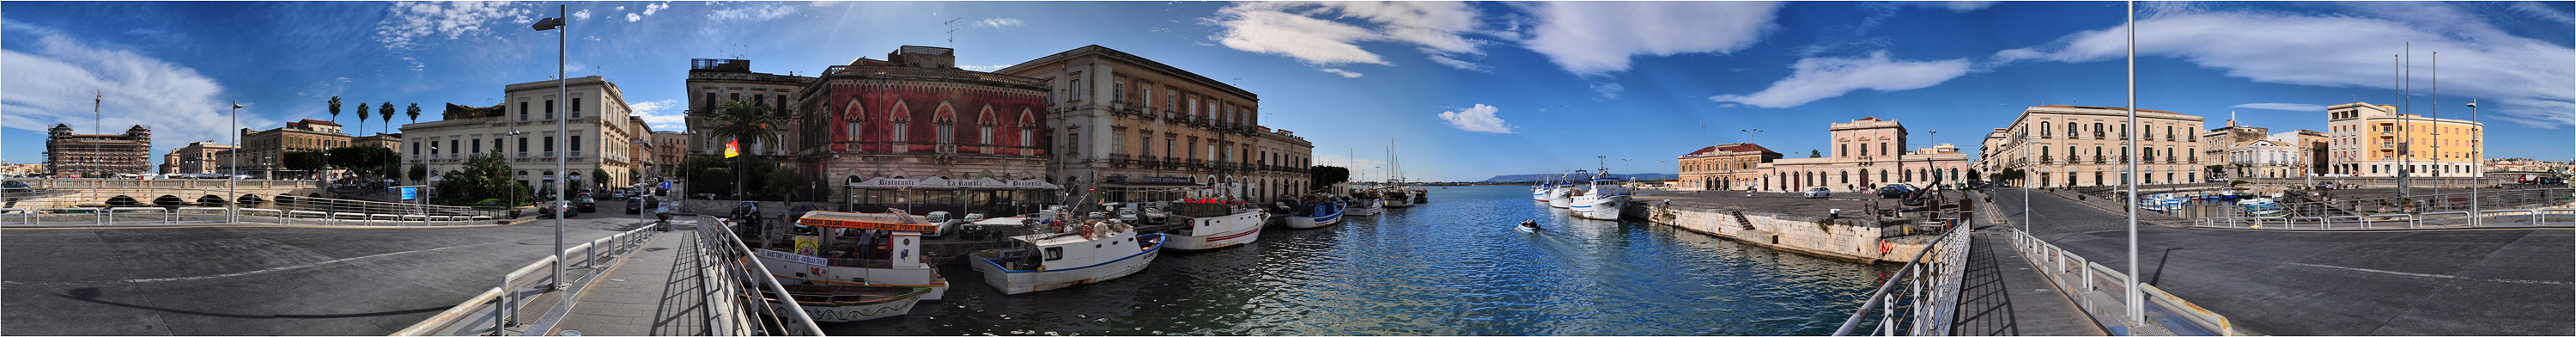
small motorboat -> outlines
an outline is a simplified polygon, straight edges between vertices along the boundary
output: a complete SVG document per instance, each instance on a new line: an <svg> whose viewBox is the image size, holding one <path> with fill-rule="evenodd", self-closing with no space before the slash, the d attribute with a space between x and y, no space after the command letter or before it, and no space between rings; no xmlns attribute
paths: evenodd
<svg viewBox="0 0 2576 337"><path fill-rule="evenodd" d="M1543 229L1533 220L1525 220L1515 227L1517 230L1526 233L1534 233Z"/></svg>

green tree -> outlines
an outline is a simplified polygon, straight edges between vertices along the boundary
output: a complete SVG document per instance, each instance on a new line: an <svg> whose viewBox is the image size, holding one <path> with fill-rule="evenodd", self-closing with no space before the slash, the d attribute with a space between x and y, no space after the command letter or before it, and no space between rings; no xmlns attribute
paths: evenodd
<svg viewBox="0 0 2576 337"><path fill-rule="evenodd" d="M327 150L330 167L350 171L353 175L383 177L388 174L396 172L396 169L386 169L387 164L396 162L398 154L387 148L376 146L344 146Z"/></svg>
<svg viewBox="0 0 2576 337"><path fill-rule="evenodd" d="M454 205L471 205L487 199L496 200L530 200L527 190L515 187L516 183L509 178L510 167L500 154L496 153L478 153L470 155L462 170L450 172L441 176L435 186L439 203Z"/></svg>
<svg viewBox="0 0 2576 337"><path fill-rule="evenodd" d="M736 177L733 171L729 167L729 161L713 155L692 156L683 162L681 172L685 176L686 192L691 193L717 193L730 190L732 182Z"/></svg>
<svg viewBox="0 0 2576 337"><path fill-rule="evenodd" d="M423 165L411 165L407 173L409 180L415 182L425 181L428 175L429 175L427 167Z"/></svg>
<svg viewBox="0 0 2576 337"><path fill-rule="evenodd" d="M369 118L371 111L366 103L362 102L354 111L356 114L359 125L359 130L363 130L363 123Z"/></svg>
<svg viewBox="0 0 2576 337"><path fill-rule="evenodd" d="M738 100L732 100L716 107L717 111L712 120L712 127L706 131L717 139L727 139L739 141L740 146L774 143L778 135L776 122L771 116L770 106ZM756 169L748 165L758 156L756 147L735 158L736 174L747 174ZM752 186L735 186L733 192L738 198L742 191Z"/></svg>
<svg viewBox="0 0 2576 337"><path fill-rule="evenodd" d="M783 196L791 197L796 194L790 191L796 191L805 186L804 178L792 170L769 170L766 174L761 191L771 192ZM794 201L792 198L782 201Z"/></svg>
<svg viewBox="0 0 2576 337"><path fill-rule="evenodd" d="M392 102L386 102L381 105L379 112L382 119L385 123L384 127L386 132L390 133L390 119L395 115L396 109Z"/></svg>
<svg viewBox="0 0 2576 337"><path fill-rule="evenodd" d="M322 151L292 151L284 153L280 159L283 166L286 170L313 172L329 166Z"/></svg>
<svg viewBox="0 0 2576 337"><path fill-rule="evenodd" d="M1820 152L1820 150L1817 150L1811 149L1810 157L1807 158L1821 158L1822 156Z"/></svg>
<svg viewBox="0 0 2576 337"><path fill-rule="evenodd" d="M594 168L589 177L593 182L594 186L605 189L610 187L610 182L611 180L608 172L601 168Z"/></svg>
<svg viewBox="0 0 2576 337"><path fill-rule="evenodd" d="M411 122L417 123L418 118L421 114L422 110L416 102L408 105L405 113Z"/></svg>
<svg viewBox="0 0 2576 337"><path fill-rule="evenodd" d="M334 123L336 121L336 117L342 113L342 103L338 96L333 96L328 102L328 112L332 115Z"/></svg>
<svg viewBox="0 0 2576 337"><path fill-rule="evenodd" d="M1318 165L1310 167L1309 174L1312 187L1319 189L1349 181L1350 177L1350 173L1348 169L1343 167Z"/></svg>

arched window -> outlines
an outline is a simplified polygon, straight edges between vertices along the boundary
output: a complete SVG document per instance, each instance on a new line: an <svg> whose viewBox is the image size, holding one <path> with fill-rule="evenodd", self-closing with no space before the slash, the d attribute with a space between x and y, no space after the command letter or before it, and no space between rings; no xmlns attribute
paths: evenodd
<svg viewBox="0 0 2576 337"><path fill-rule="evenodd" d="M853 101L848 104L844 115L846 124L846 129L849 135L848 141L855 142L860 142L864 140L864 123L866 116L862 103L853 98Z"/></svg>
<svg viewBox="0 0 2576 337"><path fill-rule="evenodd" d="M1020 129L1018 143L1020 147L1034 147L1033 142L1033 131L1037 126L1033 115L1030 110L1024 108L1018 120L1018 124Z"/></svg>
<svg viewBox="0 0 2576 337"><path fill-rule="evenodd" d="M2066 123L2067 125L2065 128L2066 136L2070 138L2077 137L2080 128L2078 123L2070 121Z"/></svg>
<svg viewBox="0 0 2576 337"><path fill-rule="evenodd" d="M955 113L953 109L949 104L944 103L936 110L933 121L935 128L934 132L936 144L945 145L955 144L954 133L956 121Z"/></svg>
<svg viewBox="0 0 2576 337"><path fill-rule="evenodd" d="M979 113L978 121L979 131L979 145L991 145L995 144L994 135L994 129L998 124L991 106L987 104Z"/></svg>
<svg viewBox="0 0 2576 337"><path fill-rule="evenodd" d="M889 118L891 125L890 136L891 142L896 143L906 143L910 141L908 137L908 125L910 113L907 105L903 102L898 100L890 111Z"/></svg>

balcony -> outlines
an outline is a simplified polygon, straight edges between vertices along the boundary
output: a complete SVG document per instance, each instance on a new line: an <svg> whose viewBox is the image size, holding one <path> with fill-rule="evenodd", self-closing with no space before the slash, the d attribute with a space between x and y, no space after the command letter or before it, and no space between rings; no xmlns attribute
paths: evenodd
<svg viewBox="0 0 2576 337"><path fill-rule="evenodd" d="M1203 159L1192 158L1187 160L1183 163L1190 167L1206 167L1206 163Z"/></svg>
<svg viewBox="0 0 2576 337"><path fill-rule="evenodd" d="M555 152L553 151L545 151L541 153L541 158L552 158L556 157Z"/></svg>
<svg viewBox="0 0 2576 337"><path fill-rule="evenodd" d="M2054 156L2044 156L2040 156L2039 163L2044 164L2054 164Z"/></svg>
<svg viewBox="0 0 2576 337"><path fill-rule="evenodd" d="M2107 163L2106 157L2101 155L2096 155L2091 157L2094 164L2103 164Z"/></svg>
<svg viewBox="0 0 2576 337"><path fill-rule="evenodd" d="M569 157L574 158L584 158L585 156L584 151L569 151Z"/></svg>

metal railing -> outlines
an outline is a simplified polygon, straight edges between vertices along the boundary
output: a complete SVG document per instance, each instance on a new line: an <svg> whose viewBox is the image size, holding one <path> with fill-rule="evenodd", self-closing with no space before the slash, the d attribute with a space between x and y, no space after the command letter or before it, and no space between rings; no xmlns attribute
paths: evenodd
<svg viewBox="0 0 2576 337"><path fill-rule="evenodd" d="M2309 217L2206 217L2193 219L2193 227L2275 230L2361 230L2506 228L2576 227L2576 208L2538 208L2534 209L2516 209L2436 212L2413 214L2376 214L2345 216Z"/></svg>
<svg viewBox="0 0 2576 337"><path fill-rule="evenodd" d="M1971 226L1960 225L1954 227L1927 246L1871 294L1868 300L1837 329L1834 336L1850 336L1877 310L1878 327L1871 330L1880 336L1895 336L1899 325L1906 326L1906 336L1951 335L1949 328L1957 308L1958 294L1970 240ZM1907 309L1905 315L1899 318L1894 302L1905 301ZM1901 285L1907 288L1903 293L1895 290Z"/></svg>
<svg viewBox="0 0 2576 337"><path fill-rule="evenodd" d="M2109 267L2094 262L2031 236L2017 228L2012 228L2014 248L2031 265L2080 308L2088 312L2111 310L2106 314L2089 315L2117 335L2135 331L2125 323L2125 300L2127 276ZM2163 327L2179 335L2236 335L2241 333L2227 318L2163 291L2153 285L2141 283L2139 289L2143 292L2150 321L2164 323ZM2109 296L2109 303L2096 303L2095 297L2087 295L2097 293L2122 295ZM2118 321L2099 321L2105 318L2116 318ZM2176 326L2170 323L2184 323L2188 326Z"/></svg>
<svg viewBox="0 0 2576 337"><path fill-rule="evenodd" d="M528 275L551 269L556 264L561 262L553 256L547 256L502 276L501 285L469 299L446 311L392 334L397 336L458 335L485 328L484 323L490 324L489 329L473 335L508 335L508 328L525 325L519 318L530 297L546 295L558 290L555 285L568 283L549 275L534 279L525 279ZM654 226L644 226L616 234L563 250L563 255L584 257L579 263L592 270L600 270L599 262L638 251L652 236L646 232ZM534 288L520 282L525 280L541 280ZM581 250L585 254L573 254Z"/></svg>
<svg viewBox="0 0 2576 337"><path fill-rule="evenodd" d="M738 313L754 313L758 315L711 315L708 327L728 326L719 321L729 316L737 320L732 326L759 329L758 335L823 336L822 330L802 307L792 299L782 285L733 231L730 222L711 216L701 216L701 225L696 230L702 250L718 262L721 280L700 279L704 288L709 290L706 301L710 308L724 304L731 304ZM732 298L716 298L721 295Z"/></svg>

